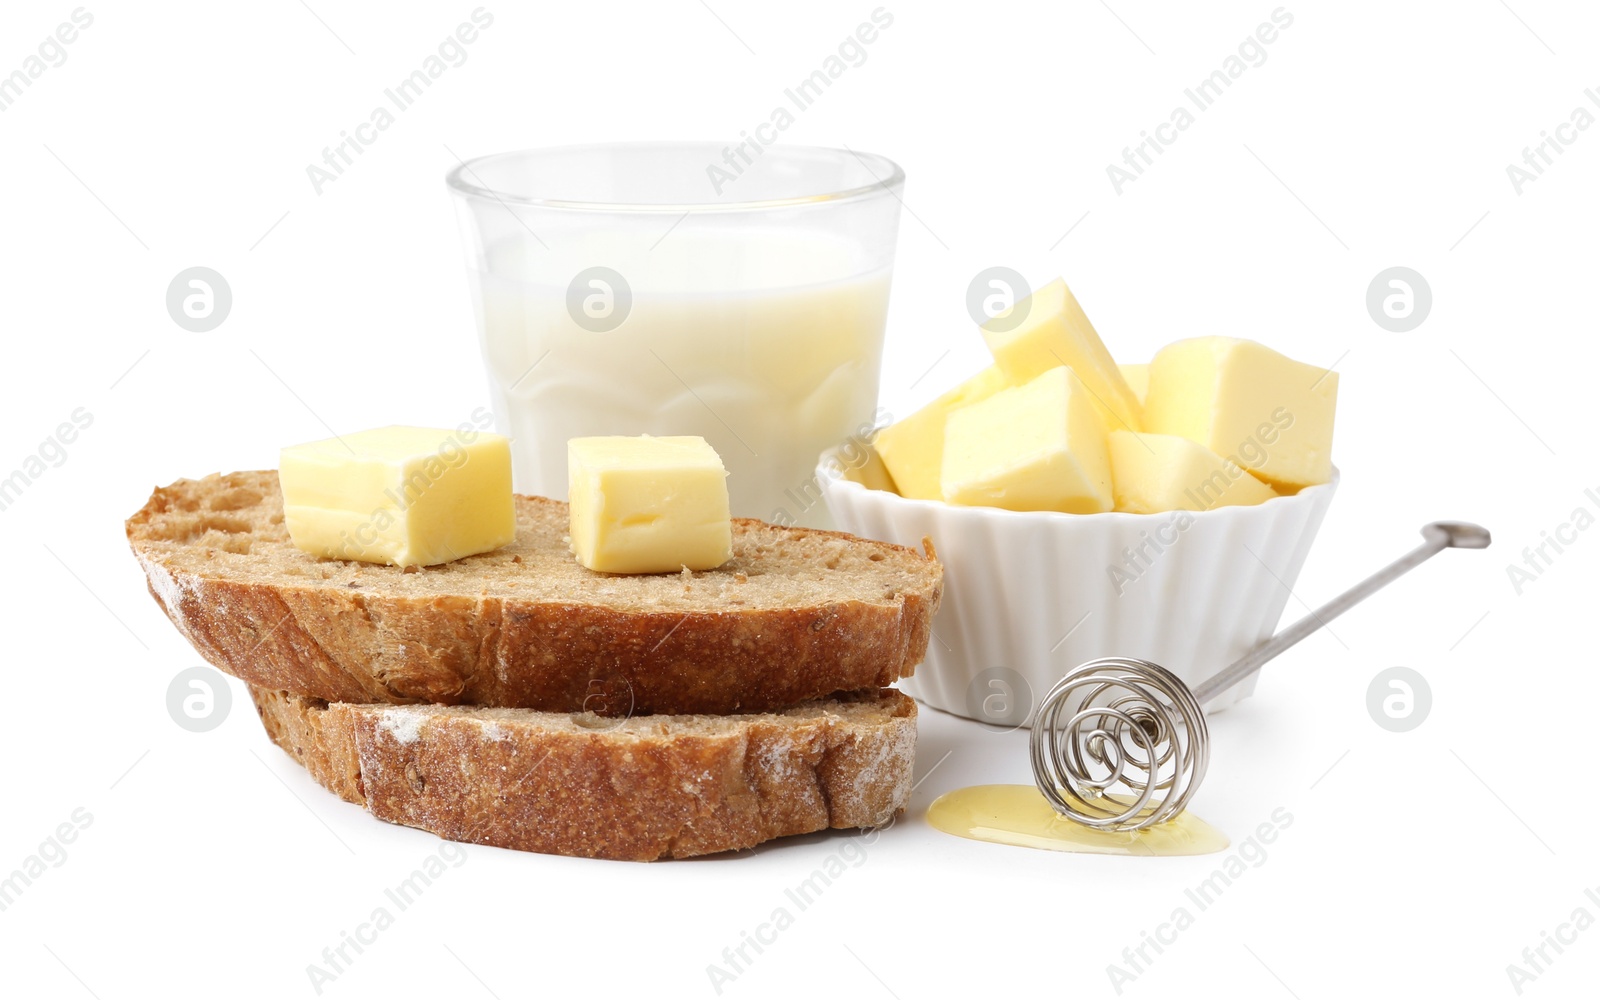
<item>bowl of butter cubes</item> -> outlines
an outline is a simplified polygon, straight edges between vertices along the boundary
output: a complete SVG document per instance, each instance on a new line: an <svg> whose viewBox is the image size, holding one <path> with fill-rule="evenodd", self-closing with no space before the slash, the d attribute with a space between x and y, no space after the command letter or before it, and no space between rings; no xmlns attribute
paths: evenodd
<svg viewBox="0 0 1600 1000"><path fill-rule="evenodd" d="M1155 661L1196 687L1273 633L1338 484L1331 456L1338 373L1294 360L1256 341L1222 336L1194 337L1167 345L1147 364L1117 364L1067 285L1058 278L989 320L981 329L994 361L911 415L877 431L869 447L847 446L822 455L817 477L830 513L841 530L917 548L928 539L945 568L945 593L925 662L900 686L926 705L1004 729L1031 724L1034 706L1063 674L1093 658L1122 655ZM1208 703L1213 712L1251 694L1253 676Z"/></svg>

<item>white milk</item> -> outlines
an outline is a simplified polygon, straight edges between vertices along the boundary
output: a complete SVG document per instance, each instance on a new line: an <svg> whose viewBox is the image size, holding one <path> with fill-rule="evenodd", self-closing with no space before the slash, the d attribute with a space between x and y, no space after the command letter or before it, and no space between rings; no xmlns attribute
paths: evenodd
<svg viewBox="0 0 1600 1000"><path fill-rule="evenodd" d="M699 435L710 441L725 462L733 514L792 523L827 523L812 475L820 452L842 444L873 423L890 282L888 268L860 274L853 246L812 232L668 232L655 248L636 240L624 245L598 232L540 232L548 250L529 239L487 250L489 272L473 274L482 342L499 430L512 438L517 491L566 498L567 442L570 437L609 434ZM621 326L603 333L583 329L568 312L568 287L577 271L597 264L615 269L631 286L632 306Z"/></svg>

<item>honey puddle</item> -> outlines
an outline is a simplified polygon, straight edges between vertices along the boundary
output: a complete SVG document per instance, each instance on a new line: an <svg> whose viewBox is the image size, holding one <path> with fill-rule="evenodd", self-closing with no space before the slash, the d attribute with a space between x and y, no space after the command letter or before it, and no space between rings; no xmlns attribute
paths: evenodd
<svg viewBox="0 0 1600 1000"><path fill-rule="evenodd" d="M1044 850L1111 855L1188 856L1216 853L1230 846L1226 834L1185 810L1171 820L1146 829L1131 831L1102 831L1080 825L1056 812L1033 785L1002 784L967 787L945 794L929 805L927 821L942 832L969 839Z"/></svg>

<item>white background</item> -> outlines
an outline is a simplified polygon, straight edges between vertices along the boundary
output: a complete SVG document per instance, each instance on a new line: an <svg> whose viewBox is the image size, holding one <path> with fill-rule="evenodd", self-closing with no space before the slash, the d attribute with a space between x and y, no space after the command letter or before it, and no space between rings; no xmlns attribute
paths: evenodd
<svg viewBox="0 0 1600 1000"><path fill-rule="evenodd" d="M1256 338L1342 375L1336 456L1344 483L1288 608L1293 617L1415 543L1417 526L1439 516L1480 520L1496 533L1488 553L1447 553L1269 667L1254 700L1216 720L1217 753L1195 809L1239 839L1283 806L1293 826L1123 994L1515 996L1506 967L1581 906L1600 916L1593 788L1594 602L1600 531L1589 530L1518 596L1506 568L1600 493L1594 438L1597 127L1584 133L1519 196L1504 169L1600 88L1594 9L1550 0L1288 5L1295 23L1146 173L1118 196L1104 171L1270 16L1273 3L1070 3L888 6L895 22L784 139L883 152L908 172L882 397L900 414L984 363L962 299L974 273L1004 263L1038 283L1064 273L1121 359L1143 360L1169 339L1214 331ZM454 218L441 178L459 155L608 139L736 139L871 14L872 2L774 6L736 1L490 6L494 26L340 179L317 196L304 168L370 112L476 5L284 3L90 5L95 23L1 117L4 377L0 475L18 467L76 406L95 423L0 519L8 640L0 873L11 870L79 806L93 823L0 918L0 979L11 996L313 996L305 969L440 844L423 833L382 824L321 790L265 739L237 682L231 717L207 735L181 731L163 705L172 675L200 662L150 600L121 528L156 484L218 470L271 467L279 445L387 422L450 425L485 400ZM966 991L1114 996L1105 967L1168 917L1219 859L1140 860L1034 853L945 837L921 815L939 793L974 782L1028 780L1023 741L925 710L917 790L910 810L723 995L954 996ZM730 858L640 866L473 849L323 994L533 997L571 990L713 997L706 969L843 842L844 835L807 837ZM190 265L215 267L232 283L233 314L211 334L179 330L162 303L169 280ZM1364 708L1368 682L1393 664L1420 670L1433 687L1433 715L1407 735L1382 731ZM1367 283L1392 264L1416 268L1432 284L1433 312L1414 332L1386 333L1365 311ZM29 2L0 11L0 74L19 67L73 5ZM1600 973L1600 930L1586 931L1526 993L1575 996Z"/></svg>

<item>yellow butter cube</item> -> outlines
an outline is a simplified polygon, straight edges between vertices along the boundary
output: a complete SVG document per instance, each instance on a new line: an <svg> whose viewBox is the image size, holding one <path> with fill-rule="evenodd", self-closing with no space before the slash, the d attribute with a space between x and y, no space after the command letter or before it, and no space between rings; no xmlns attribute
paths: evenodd
<svg viewBox="0 0 1600 1000"><path fill-rule="evenodd" d="M1131 390L1142 406L1147 396L1149 369L1149 364L1119 364L1117 367Z"/></svg>
<svg viewBox="0 0 1600 1000"><path fill-rule="evenodd" d="M1072 513L1095 513L1113 509L1113 495L1106 431L1086 389L1070 369L1056 366L1026 384L998 392L987 399L949 414L942 467L942 498L953 504L994 506L1019 511L1051 510Z"/></svg>
<svg viewBox="0 0 1600 1000"><path fill-rule="evenodd" d="M1276 496L1273 490L1242 468L1189 439L1172 435L1125 432L1111 432L1109 445L1116 510L1142 514L1179 510L1202 511L1224 506L1254 505Z"/></svg>
<svg viewBox="0 0 1600 1000"><path fill-rule="evenodd" d="M1180 341L1163 348L1152 361L1145 411L1145 431L1183 436L1238 464L1265 482L1286 492L1328 481L1332 471L1331 452L1338 382L1338 374L1293 360L1250 340L1213 336Z"/></svg>
<svg viewBox="0 0 1600 1000"><path fill-rule="evenodd" d="M946 420L951 412L985 399L1012 384L996 366L990 366L906 418L878 432L873 444L901 496L935 501L942 499L940 472L945 439Z"/></svg>
<svg viewBox="0 0 1600 1000"><path fill-rule="evenodd" d="M391 426L281 449L279 475L286 527L295 546L316 556L404 566L430 566L497 549L513 540L515 531L509 439L464 425L454 430Z"/></svg>
<svg viewBox="0 0 1600 1000"><path fill-rule="evenodd" d="M715 450L700 436L572 438L568 444L571 548L580 564L597 572L639 574L714 569L732 556L730 509L725 467Z"/></svg>
<svg viewBox="0 0 1600 1000"><path fill-rule="evenodd" d="M982 332L999 368L1016 384L1031 380L1050 368L1063 365L1071 367L1081 380L1107 429L1142 430L1141 405L1086 315L1064 281L1058 278L985 323Z"/></svg>

